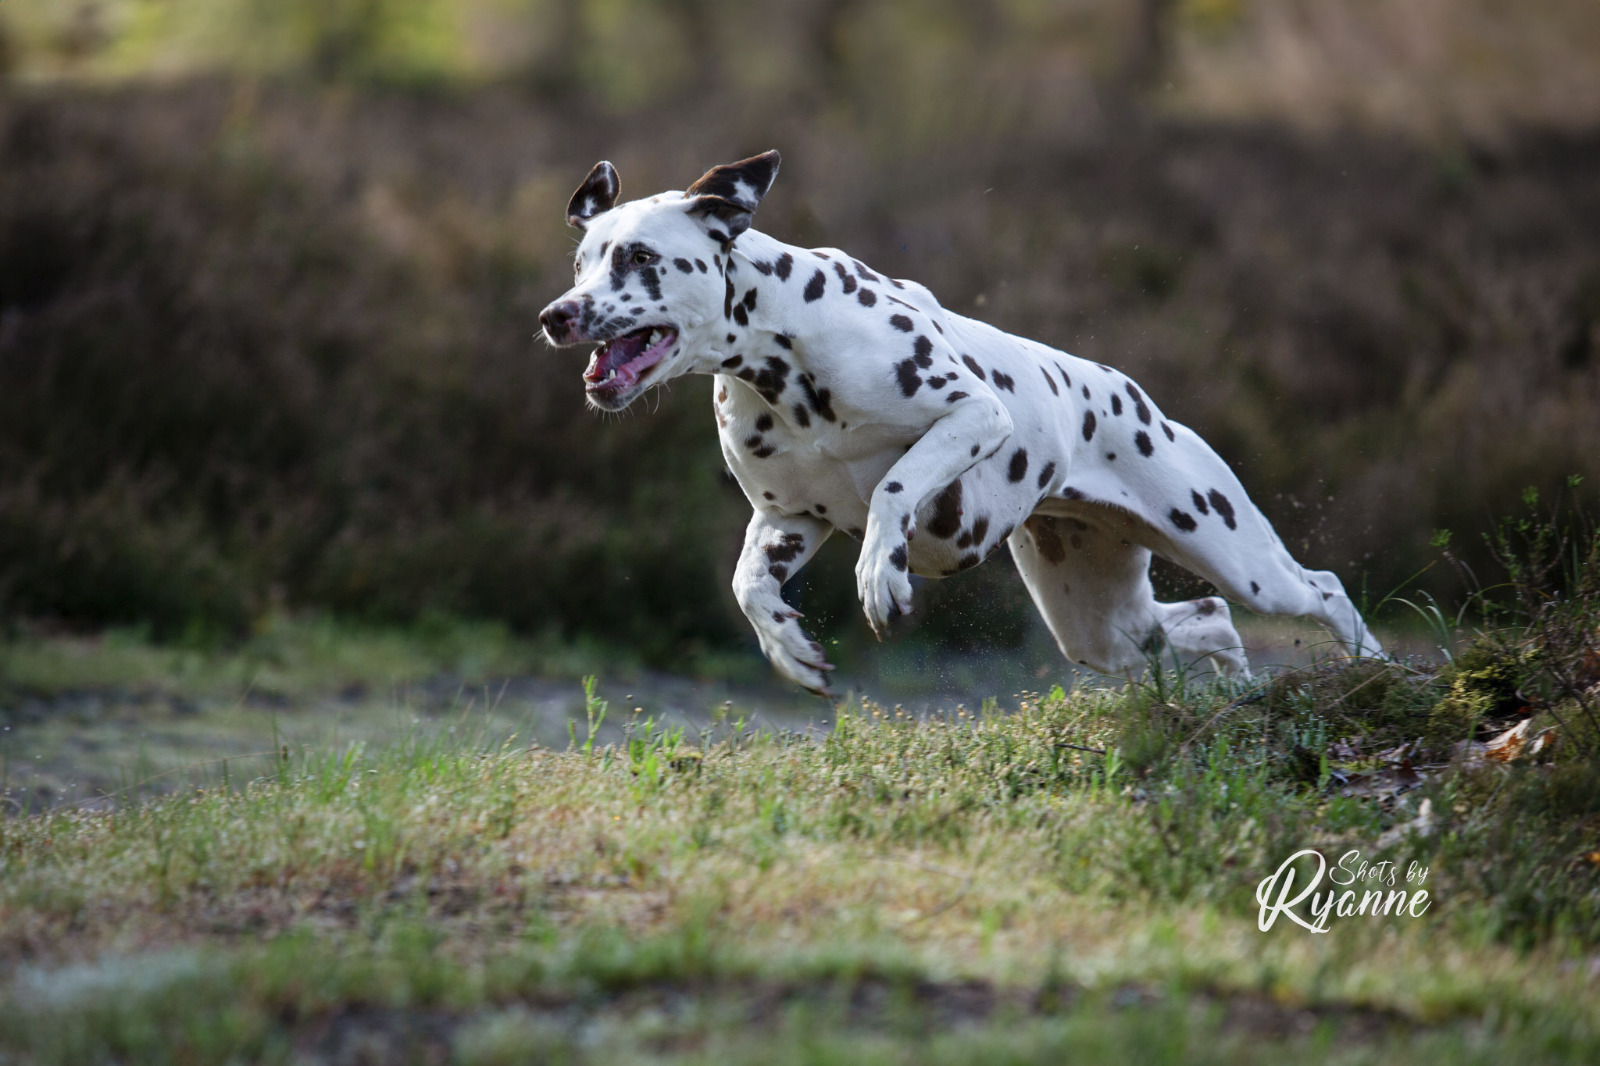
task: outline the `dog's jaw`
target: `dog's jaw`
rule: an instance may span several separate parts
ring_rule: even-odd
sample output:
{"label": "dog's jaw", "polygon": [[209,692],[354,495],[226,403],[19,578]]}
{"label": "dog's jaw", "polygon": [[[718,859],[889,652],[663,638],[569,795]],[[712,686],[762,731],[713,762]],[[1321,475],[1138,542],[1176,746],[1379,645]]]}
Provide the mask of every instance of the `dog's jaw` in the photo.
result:
{"label": "dog's jaw", "polygon": [[603,410],[620,411],[656,382],[656,370],[679,352],[679,330],[672,326],[650,326],[608,340],[595,349],[583,374],[586,397],[592,405]]}

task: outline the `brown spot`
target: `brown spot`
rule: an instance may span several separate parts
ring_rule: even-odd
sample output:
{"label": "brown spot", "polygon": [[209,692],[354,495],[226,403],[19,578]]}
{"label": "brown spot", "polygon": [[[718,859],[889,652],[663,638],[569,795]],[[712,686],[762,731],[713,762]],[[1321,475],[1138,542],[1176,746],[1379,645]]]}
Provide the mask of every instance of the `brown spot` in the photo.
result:
{"label": "brown spot", "polygon": [[1041,556],[1052,565],[1061,563],[1066,557],[1066,550],[1053,518],[1036,515],[1025,520],[1023,524],[1033,538],[1035,545]]}
{"label": "brown spot", "polygon": [[962,484],[959,478],[938,492],[933,501],[933,514],[927,525],[928,532],[942,539],[949,539],[954,537],[960,532],[962,511]]}

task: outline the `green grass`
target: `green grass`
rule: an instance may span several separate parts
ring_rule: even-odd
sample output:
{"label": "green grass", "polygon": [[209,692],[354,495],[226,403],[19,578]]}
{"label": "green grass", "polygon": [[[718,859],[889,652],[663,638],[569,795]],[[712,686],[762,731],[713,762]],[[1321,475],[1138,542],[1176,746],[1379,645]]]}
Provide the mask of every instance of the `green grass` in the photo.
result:
{"label": "green grass", "polygon": [[[1307,1061],[1563,1061],[1600,1053],[1591,968],[1600,943],[1600,897],[1591,863],[1600,809],[1587,756],[1451,771],[1398,798],[1340,797],[1328,782],[1332,745],[1349,714],[1403,734],[1409,706],[1362,669],[1330,666],[1253,689],[1089,689],[1028,697],[1016,714],[911,718],[872,706],[846,711],[824,739],[724,728],[699,741],[632,714],[619,744],[590,745],[582,722],[568,751],[423,722],[387,746],[295,747],[256,765],[257,776],[96,811],[58,808],[0,824],[0,1052],[23,1062],[358,1061],[362,1048],[416,1061],[521,1062],[535,1050],[558,1061],[1057,1061],[1263,1061],[1289,1052]],[[1324,937],[1286,926],[1257,931],[1254,886],[1295,849],[1311,847],[1429,865],[1434,906],[1414,920],[1339,919]],[[1376,846],[1378,836],[1413,817],[1423,798],[1441,815],[1434,833]],[[1416,705],[1451,682],[1393,666],[1389,686],[1412,686]],[[1293,753],[1321,745],[1314,772]]]}
{"label": "green grass", "polygon": [[[182,790],[154,797],[137,788],[0,818],[0,1062],[1057,1062],[1594,1062],[1600,1051],[1600,533],[1586,526],[1505,549],[1513,595],[1482,613],[1494,627],[1448,634],[1450,661],[1320,662],[1247,683],[1194,684],[1168,673],[1136,683],[1022,693],[1018,710],[914,714],[858,702],[839,707],[830,731],[752,730],[738,711],[694,729],[643,701],[612,707],[591,678],[567,736],[543,745],[513,736],[493,703],[468,701],[361,739],[273,732],[268,750],[220,767],[191,767]],[[1341,865],[1404,871],[1398,883],[1350,885],[1352,905],[1370,889],[1407,891],[1405,914],[1334,914],[1316,934],[1283,917],[1263,933],[1257,886],[1304,848]],[[1515,724],[1557,742],[1501,760],[1490,744]],[[300,659],[308,687],[327,663],[386,662],[383,654],[334,651]]]}

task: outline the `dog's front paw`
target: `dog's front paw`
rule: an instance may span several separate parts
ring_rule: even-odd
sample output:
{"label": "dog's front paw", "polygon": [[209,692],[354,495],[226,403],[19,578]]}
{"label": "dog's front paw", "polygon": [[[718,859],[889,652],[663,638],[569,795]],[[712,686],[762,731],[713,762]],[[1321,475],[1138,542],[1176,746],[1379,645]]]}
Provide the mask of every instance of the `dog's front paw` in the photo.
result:
{"label": "dog's front paw", "polygon": [[899,537],[891,539],[872,536],[870,532],[858,561],[856,571],[859,596],[868,622],[879,639],[883,639],[893,621],[912,611],[912,592],[909,580],[907,540]]}
{"label": "dog's front paw", "polygon": [[763,652],[779,673],[805,688],[820,695],[829,696],[828,676],[835,668],[827,662],[822,646],[808,635],[798,623],[799,613],[788,609],[774,611],[771,620],[756,628]]}

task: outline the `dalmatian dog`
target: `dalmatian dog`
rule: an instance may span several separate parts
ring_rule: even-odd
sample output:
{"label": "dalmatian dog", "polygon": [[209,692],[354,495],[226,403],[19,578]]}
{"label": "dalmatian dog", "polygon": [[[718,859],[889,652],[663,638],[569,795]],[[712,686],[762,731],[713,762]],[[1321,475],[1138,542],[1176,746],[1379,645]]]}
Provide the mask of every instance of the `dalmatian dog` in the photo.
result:
{"label": "dalmatian dog", "polygon": [[[866,618],[879,638],[913,605],[909,576],[946,577],[977,565],[1004,542],[1062,653],[1075,663],[1112,675],[1172,659],[1226,675],[1249,675],[1227,600],[1263,614],[1308,616],[1322,624],[1355,655],[1379,656],[1382,651],[1335,574],[1299,566],[1221,457],[1122,373],[946,310],[919,284],[886,276],[839,249],[793,247],[749,227],[780,166],[772,151],[709,170],[688,188],[619,204],[619,177],[610,162],[597,163],[569,202],[566,220],[584,234],[576,252],[574,286],[540,313],[544,335],[553,346],[596,345],[583,376],[590,405],[619,412],[652,387],[690,373],[712,374],[715,415],[725,461],[754,508],[732,582],[736,597],[776,670],[804,687],[825,694],[830,666],[780,591],[835,530],[861,543],[855,578]],[[1210,581],[1223,595],[1172,603],[1156,601],[1148,574],[1154,552]]]}

